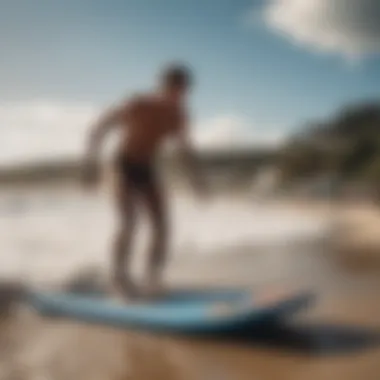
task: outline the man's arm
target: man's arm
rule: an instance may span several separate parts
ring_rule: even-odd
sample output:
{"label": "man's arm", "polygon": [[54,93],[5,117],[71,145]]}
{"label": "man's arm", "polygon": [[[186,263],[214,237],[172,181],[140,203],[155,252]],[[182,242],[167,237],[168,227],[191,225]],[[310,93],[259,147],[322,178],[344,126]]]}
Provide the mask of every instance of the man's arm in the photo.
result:
{"label": "man's arm", "polygon": [[90,161],[96,161],[98,155],[103,141],[105,137],[111,129],[118,125],[121,120],[121,117],[123,113],[123,109],[121,107],[117,107],[112,109],[108,111],[100,117],[98,121],[93,125],[90,132],[88,141],[87,158]]}
{"label": "man's arm", "polygon": [[85,157],[84,174],[84,179],[87,183],[92,184],[96,182],[98,178],[98,157],[101,146],[103,141],[105,137],[108,133],[112,129],[119,124],[125,112],[122,107],[116,107],[104,113],[92,127],[90,133],[89,132],[88,144]]}
{"label": "man's arm", "polygon": [[198,192],[204,193],[206,189],[206,185],[203,176],[201,172],[201,165],[198,157],[195,151],[190,137],[189,130],[188,122],[187,118],[183,118],[182,122],[181,122],[177,131],[177,140],[179,148],[179,152],[180,158],[185,165],[191,180],[192,184]]}

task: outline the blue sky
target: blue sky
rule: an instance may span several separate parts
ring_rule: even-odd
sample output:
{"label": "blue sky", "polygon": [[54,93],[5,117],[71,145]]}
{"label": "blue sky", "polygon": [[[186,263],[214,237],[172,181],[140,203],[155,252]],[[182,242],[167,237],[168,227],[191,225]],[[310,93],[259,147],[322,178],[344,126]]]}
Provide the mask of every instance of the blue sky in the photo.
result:
{"label": "blue sky", "polygon": [[[84,104],[100,108],[136,90],[147,89],[154,85],[155,75],[163,63],[174,60],[187,61],[194,69],[196,84],[191,99],[191,108],[197,123],[207,128],[207,120],[237,119],[245,131],[254,128],[258,131],[274,130],[285,133],[316,117],[326,117],[344,104],[380,95],[380,61],[378,57],[378,46],[366,35],[369,43],[353,38],[343,39],[352,31],[347,29],[352,23],[352,15],[347,15],[347,25],[341,25],[342,15],[335,16],[336,9],[331,10],[331,15],[317,15],[318,8],[309,17],[338,19],[337,24],[330,36],[321,33],[321,38],[297,40],[298,32],[304,37],[306,25],[301,22],[295,1],[288,0],[289,12],[281,12],[281,8],[288,1],[206,0],[0,0],[0,46],[2,53],[0,65],[0,102],[4,110],[10,103],[14,106],[43,102],[68,105]],[[286,24],[286,17],[290,17],[292,10],[296,21]],[[367,50],[363,51],[357,48],[368,45]],[[353,50],[355,59],[348,55]],[[343,37],[336,38],[338,31]],[[357,44],[350,47],[350,41]]]}

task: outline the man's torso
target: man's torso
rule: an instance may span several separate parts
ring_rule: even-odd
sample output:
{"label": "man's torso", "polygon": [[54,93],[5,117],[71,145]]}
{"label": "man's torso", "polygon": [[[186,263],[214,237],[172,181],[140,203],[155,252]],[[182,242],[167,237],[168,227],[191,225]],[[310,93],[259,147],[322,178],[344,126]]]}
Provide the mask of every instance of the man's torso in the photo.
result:
{"label": "man's torso", "polygon": [[183,112],[178,105],[175,105],[153,96],[140,96],[135,98],[126,105],[126,115],[124,120],[122,120],[123,127],[121,139],[120,153],[127,156],[131,159],[142,162],[149,162],[154,159],[157,152],[166,140],[177,131],[181,124],[183,117]]}

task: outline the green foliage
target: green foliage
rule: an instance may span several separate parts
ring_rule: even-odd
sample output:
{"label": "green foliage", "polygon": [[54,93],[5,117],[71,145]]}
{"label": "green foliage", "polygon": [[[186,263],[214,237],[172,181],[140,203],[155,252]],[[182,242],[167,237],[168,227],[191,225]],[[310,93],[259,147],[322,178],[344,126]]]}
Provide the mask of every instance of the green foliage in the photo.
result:
{"label": "green foliage", "polygon": [[279,163],[286,179],[297,179],[328,173],[336,175],[342,179],[348,179],[359,178],[365,181],[380,183],[380,103],[371,102],[345,108],[334,117],[323,123],[313,123],[311,128],[307,129],[301,134],[296,135],[283,151]]}

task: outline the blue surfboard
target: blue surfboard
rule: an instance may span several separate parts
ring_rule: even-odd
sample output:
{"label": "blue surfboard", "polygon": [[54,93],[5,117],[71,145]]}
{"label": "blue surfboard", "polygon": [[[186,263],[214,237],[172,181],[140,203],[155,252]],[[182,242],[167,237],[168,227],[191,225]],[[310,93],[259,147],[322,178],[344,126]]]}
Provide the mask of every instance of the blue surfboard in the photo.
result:
{"label": "blue surfboard", "polygon": [[61,292],[29,291],[25,299],[42,315],[49,316],[64,317],[82,321],[130,329],[137,329],[172,332],[177,333],[221,333],[252,326],[285,317],[301,310],[311,303],[314,297],[310,292],[285,292],[271,291],[254,293],[244,289],[229,289],[225,290],[195,290],[175,291],[153,301],[128,303],[124,303],[109,298],[105,295],[86,293],[78,294]]}

